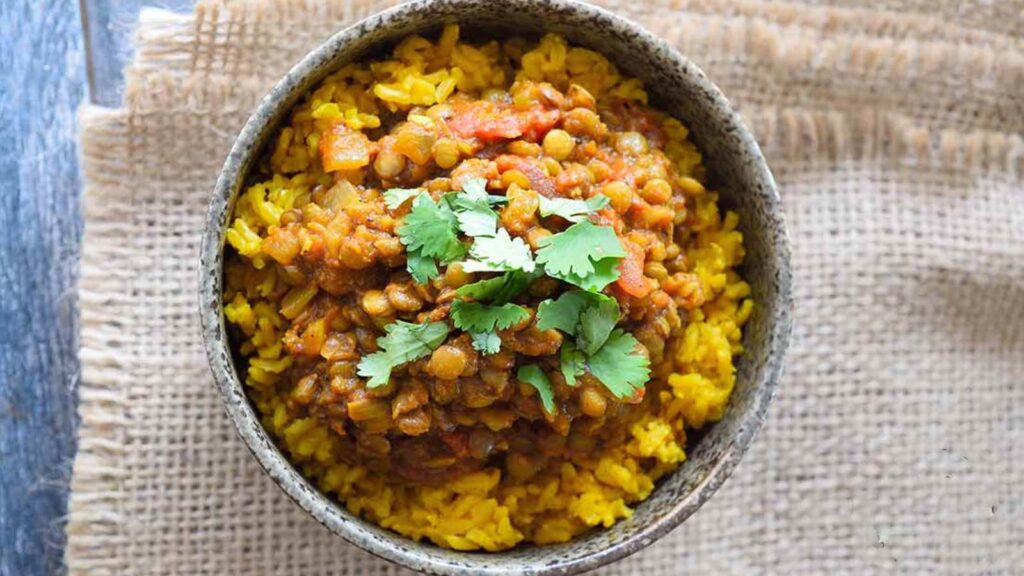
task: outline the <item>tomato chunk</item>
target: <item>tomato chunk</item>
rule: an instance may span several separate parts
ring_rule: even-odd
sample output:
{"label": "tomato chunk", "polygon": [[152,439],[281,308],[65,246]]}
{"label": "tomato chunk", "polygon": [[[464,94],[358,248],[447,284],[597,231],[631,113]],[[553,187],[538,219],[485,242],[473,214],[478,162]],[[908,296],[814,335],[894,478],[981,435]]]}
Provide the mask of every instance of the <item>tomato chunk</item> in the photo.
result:
{"label": "tomato chunk", "polygon": [[508,105],[497,104],[489,101],[474,101],[470,102],[455,102],[452,115],[447,121],[448,128],[458,137],[464,139],[475,139],[485,144],[522,137],[532,141],[540,140],[559,121],[561,111],[537,106],[524,110],[517,110]]}
{"label": "tomato chunk", "polygon": [[531,141],[540,141],[553,128],[560,118],[561,114],[558,109],[546,109],[539,107],[535,107],[521,113],[522,131],[524,138]]}
{"label": "tomato chunk", "polygon": [[477,139],[485,143],[517,138],[522,134],[523,127],[520,118],[515,114],[507,113],[492,102],[486,101],[456,102],[453,107],[453,114],[447,121],[448,128],[457,136],[464,139]]}
{"label": "tomato chunk", "polygon": [[649,294],[650,288],[643,273],[645,257],[645,252],[642,247],[628,240],[619,238],[627,255],[620,263],[619,268],[620,276],[616,282],[617,286],[627,293],[637,298],[643,298]]}
{"label": "tomato chunk", "polygon": [[632,187],[635,187],[635,176],[633,172],[632,167],[622,156],[616,156],[610,166],[611,170],[609,179],[613,181],[624,181]]}

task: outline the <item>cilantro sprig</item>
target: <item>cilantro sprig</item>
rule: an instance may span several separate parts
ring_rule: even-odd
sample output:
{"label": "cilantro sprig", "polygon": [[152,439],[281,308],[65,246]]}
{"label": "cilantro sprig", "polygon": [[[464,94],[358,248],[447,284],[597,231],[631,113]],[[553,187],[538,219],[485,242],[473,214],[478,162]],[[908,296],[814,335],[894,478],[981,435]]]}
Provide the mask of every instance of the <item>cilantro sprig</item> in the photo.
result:
{"label": "cilantro sprig", "polygon": [[536,267],[530,249],[521,238],[512,238],[504,228],[498,227],[498,215],[490,206],[491,202],[485,189],[486,181],[482,179],[470,179],[464,184],[462,193],[449,196],[460,227],[465,234],[475,238],[469,254],[475,259],[464,262],[463,269],[468,272],[493,272],[516,271],[532,272]]}
{"label": "cilantro sprig", "polygon": [[530,318],[529,312],[524,308],[515,304],[505,303],[501,305],[490,305],[462,300],[453,300],[449,314],[455,327],[467,332],[470,336],[475,349],[487,355],[496,353],[500,350],[501,340],[495,331],[507,329]]}
{"label": "cilantro sprig", "polygon": [[392,370],[403,364],[423,357],[429,354],[443,343],[450,330],[445,322],[430,322],[419,324],[410,323],[399,320],[384,327],[386,335],[377,339],[378,352],[363,357],[357,367],[357,374],[368,379],[366,388],[374,388],[386,385],[389,381]]}
{"label": "cilantro sprig", "polygon": [[[539,197],[540,217],[556,216],[572,223],[567,229],[540,240],[535,255],[521,237],[513,237],[499,225],[499,215],[495,208],[508,199],[486,193],[486,179],[476,178],[465,180],[460,190],[444,194],[437,202],[423,189],[390,189],[383,194],[388,209],[397,210],[412,200],[412,205],[397,233],[407,252],[407,269],[420,284],[438,276],[438,264],[447,265],[465,258],[461,263],[464,271],[501,274],[459,287],[449,313],[453,326],[469,335],[474,348],[485,354],[496,354],[503,344],[497,332],[530,319],[529,310],[510,302],[524,292],[543,274],[580,288],[539,304],[536,317],[539,330],[557,329],[567,336],[559,352],[560,370],[567,384],[574,387],[587,371],[619,399],[633,396],[645,383],[650,373],[649,361],[634,336],[616,327],[620,318],[619,302],[601,292],[619,277],[618,265],[627,252],[612,228],[591,223],[587,217],[609,205],[603,194],[586,200]],[[447,338],[448,328],[444,323],[411,324],[399,321],[386,327],[387,335],[378,340],[381,351],[363,358],[358,373],[369,378],[368,387],[385,385],[393,368],[428,354]],[[554,411],[553,388],[548,376],[535,364],[520,367],[516,377],[536,388],[546,411]]]}
{"label": "cilantro sprig", "polygon": [[551,414],[555,409],[553,387],[547,375],[535,364],[529,364],[518,367],[517,375],[517,379],[530,385],[536,390],[540,398],[545,411]]}
{"label": "cilantro sprig", "polygon": [[618,398],[624,398],[632,395],[636,388],[643,386],[649,374],[649,361],[637,348],[637,342],[633,336],[615,328],[620,316],[617,300],[602,294],[577,290],[564,293],[557,299],[542,301],[537,310],[538,329],[556,329],[575,337],[575,341],[567,339],[560,350],[561,372],[570,386],[576,386],[577,378],[586,369]]}
{"label": "cilantro sprig", "polygon": [[472,237],[493,236],[497,228],[498,215],[491,207],[490,198],[485,189],[486,180],[478,177],[467,181],[463,186],[462,193],[446,194],[445,198],[449,203],[453,210],[463,233]]}
{"label": "cilantro sprig", "polygon": [[446,193],[437,203],[422,189],[389,189],[384,194],[385,203],[390,210],[396,210],[414,197],[412,208],[397,231],[401,242],[406,246],[408,271],[418,283],[424,284],[439,274],[437,261],[448,265],[466,255],[466,248],[457,237],[460,232],[475,239],[472,255],[475,259],[465,263],[469,272],[516,270],[532,271],[535,266],[528,246],[519,238],[512,239],[505,230],[498,227],[498,215],[491,206],[508,201],[504,197],[486,194],[486,180],[480,178],[466,180],[461,191]]}
{"label": "cilantro sprig", "polygon": [[576,378],[584,373],[586,358],[583,353],[578,350],[575,344],[572,340],[565,340],[559,352],[560,360],[560,368],[564,378],[569,386],[575,387],[578,384]]}
{"label": "cilantro sprig", "polygon": [[484,332],[470,332],[472,346],[478,351],[486,355],[496,354],[500,349],[502,342],[497,333],[493,331],[488,331]]}
{"label": "cilantro sprig", "polygon": [[423,255],[418,251],[407,251],[407,270],[413,277],[415,281],[421,284],[426,284],[430,279],[438,276],[439,272],[434,259]]}
{"label": "cilantro sprig", "polygon": [[468,272],[499,272],[520,270],[526,272],[533,272],[536,266],[529,248],[521,238],[512,238],[504,228],[500,228],[492,237],[477,237],[468,253],[477,260],[468,260],[463,265],[463,269]]}
{"label": "cilantro sprig", "polygon": [[501,195],[488,194],[486,191],[487,180],[479,177],[465,179],[462,185],[462,191],[467,197],[475,199],[485,199],[489,204],[493,205],[504,204],[508,202],[508,198]]}
{"label": "cilantro sprig", "polygon": [[556,300],[546,300],[539,305],[537,313],[538,328],[542,330],[554,328],[577,338],[576,343],[580,351],[588,355],[594,354],[606,341],[619,319],[619,307],[616,300],[605,295],[576,290],[564,293]]}
{"label": "cilantro sprig", "polygon": [[538,329],[545,330],[554,328],[572,336],[576,336],[581,323],[581,317],[585,309],[599,308],[609,316],[618,320],[619,309],[616,301],[606,295],[579,290],[572,290],[564,293],[555,300],[546,300],[540,303],[537,311]]}
{"label": "cilantro sprig", "polygon": [[[412,208],[402,224],[397,230],[401,242],[406,246],[407,256],[407,269],[417,282],[424,284],[438,275],[435,259],[448,263],[458,260],[466,253],[466,249],[458,238],[457,219],[445,203],[438,204],[424,191],[415,196]],[[388,193],[391,193],[391,201],[399,206],[413,196],[406,196],[407,190],[395,190],[385,192],[385,198],[388,202]]]}
{"label": "cilantro sprig", "polygon": [[585,200],[578,200],[566,198],[548,198],[542,195],[538,195],[540,216],[545,217],[555,215],[571,222],[579,222],[585,219],[590,214],[608,206],[610,202],[609,197],[599,194]]}
{"label": "cilantro sprig", "polygon": [[409,250],[418,250],[423,256],[437,258],[447,261],[453,261],[465,254],[465,249],[458,239],[456,221],[452,213],[443,209],[425,193],[417,196],[413,203],[413,208],[398,231],[402,242]]}
{"label": "cilantro sprig", "polygon": [[643,388],[649,377],[649,360],[646,355],[639,352],[639,342],[630,334],[620,329],[616,329],[609,336],[603,345],[593,354],[589,356],[586,363],[589,370],[612,394],[621,399],[633,396],[639,389]]}
{"label": "cilantro sprig", "polygon": [[619,273],[617,268],[619,260],[627,255],[614,230],[609,227],[596,225],[585,220],[575,224],[562,232],[542,239],[538,243],[539,249],[536,256],[537,263],[543,265],[546,274],[590,291],[599,291],[618,278]]}
{"label": "cilantro sprig", "polygon": [[500,306],[490,305],[460,300],[454,300],[451,305],[450,315],[456,328],[469,332],[486,332],[507,329],[514,325],[529,319],[530,315],[526,309],[520,306],[508,303]]}
{"label": "cilantro sprig", "polygon": [[639,344],[636,338],[620,329],[612,332],[601,347],[596,350],[594,354],[588,356],[578,349],[573,341],[566,339],[559,352],[560,370],[568,385],[573,387],[578,385],[577,378],[588,371],[617,398],[621,399],[633,396],[639,388],[643,388],[649,377],[649,359],[638,348]]}
{"label": "cilantro sprig", "polygon": [[411,198],[425,192],[419,188],[406,189],[400,188],[393,188],[384,192],[385,203],[389,210],[396,210]]}
{"label": "cilantro sprig", "polygon": [[456,295],[479,301],[489,301],[495,304],[500,305],[508,302],[527,290],[531,282],[542,275],[536,270],[532,273],[520,271],[510,271],[496,277],[479,281],[462,286],[456,290]]}

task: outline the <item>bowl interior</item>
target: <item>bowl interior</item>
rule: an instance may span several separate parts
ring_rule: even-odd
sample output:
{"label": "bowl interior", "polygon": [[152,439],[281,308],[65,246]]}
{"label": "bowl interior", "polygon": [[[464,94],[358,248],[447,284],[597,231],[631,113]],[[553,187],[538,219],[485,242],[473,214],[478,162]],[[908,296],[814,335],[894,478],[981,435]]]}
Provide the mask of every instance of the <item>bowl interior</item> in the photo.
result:
{"label": "bowl interior", "polygon": [[[789,290],[788,249],[775,185],[756,144],[724,98],[699,69],[639,27],[602,10],[568,1],[518,0],[445,0],[413,2],[377,15],[337,34],[297,65],[264,99],[235,144],[216,189],[203,251],[202,295],[204,332],[214,374],[227,401],[228,410],[245,441],[266,470],[292,498],[333,531],[373,553],[416,569],[442,573],[482,574],[521,571],[528,573],[567,573],[592,568],[641,549],[694,512],[726,478],[761,425],[778,379],[789,332]],[[740,214],[747,254],[742,273],[752,287],[756,311],[744,331],[745,354],[737,359],[737,384],[725,417],[688,441],[687,460],[680,469],[662,481],[650,498],[637,507],[633,516],[606,530],[595,531],[565,544],[541,547],[526,546],[499,554],[461,553],[409,540],[357,518],[319,491],[296,472],[267,436],[246,399],[231,356],[220,310],[223,232],[235,198],[249,172],[292,107],[325,76],[349,62],[376,56],[409,34],[435,35],[447,22],[458,22],[468,34],[478,38],[561,33],[571,42],[606,54],[624,74],[643,79],[653,104],[683,121],[703,156],[710,175],[711,188],[721,191],[723,203]]]}

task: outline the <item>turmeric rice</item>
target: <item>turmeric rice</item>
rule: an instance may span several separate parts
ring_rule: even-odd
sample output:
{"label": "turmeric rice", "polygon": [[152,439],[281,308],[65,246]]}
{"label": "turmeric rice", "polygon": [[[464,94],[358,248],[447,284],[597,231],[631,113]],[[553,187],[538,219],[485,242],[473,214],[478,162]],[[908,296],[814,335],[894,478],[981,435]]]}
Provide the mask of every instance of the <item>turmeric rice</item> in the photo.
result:
{"label": "turmeric rice", "polygon": [[650,106],[642,82],[625,76],[606,58],[556,35],[473,44],[461,40],[458,25],[448,25],[435,41],[412,35],[395,46],[390,59],[349,64],[322,81],[291,113],[237,201],[227,235],[224,307],[250,399],[279,446],[303,474],[354,514],[413,539],[456,550],[500,551],[522,543],[553,544],[619,521],[686,459],[686,432],[722,418],[734,385],[734,358],[742,352],[741,329],[753,311],[750,287],[735,271],[745,255],[736,213],[720,211],[717,194],[707,189],[702,159],[681,122]]}

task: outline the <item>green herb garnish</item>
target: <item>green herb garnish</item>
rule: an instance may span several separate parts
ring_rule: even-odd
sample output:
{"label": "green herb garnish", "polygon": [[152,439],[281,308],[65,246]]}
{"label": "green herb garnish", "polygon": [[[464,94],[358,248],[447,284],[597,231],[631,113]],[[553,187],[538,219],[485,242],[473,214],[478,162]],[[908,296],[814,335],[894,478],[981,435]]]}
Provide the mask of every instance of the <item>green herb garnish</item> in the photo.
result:
{"label": "green herb garnish", "polygon": [[537,310],[537,325],[539,329],[557,329],[570,336],[575,337],[575,341],[566,339],[560,351],[561,370],[568,384],[572,386],[576,385],[576,377],[583,373],[584,366],[615,395],[620,398],[631,395],[633,389],[644,386],[648,375],[648,359],[636,350],[637,342],[634,337],[622,331],[614,329],[620,315],[619,308],[616,300],[606,295],[577,290],[564,293],[558,299],[542,301]]}
{"label": "green herb garnish", "polygon": [[577,290],[564,293],[556,300],[546,300],[539,305],[537,312],[538,328],[542,330],[554,328],[577,338],[578,349],[588,355],[594,353],[605,341],[619,319],[619,308],[616,300],[603,294]]}
{"label": "green herb garnish", "polygon": [[488,301],[500,305],[508,302],[528,289],[531,282],[541,275],[536,269],[532,274],[520,271],[510,271],[496,277],[464,285],[455,291],[458,296],[479,301]]}
{"label": "green herb garnish", "polygon": [[367,389],[386,385],[389,381],[392,370],[405,363],[427,356],[443,342],[450,331],[445,322],[433,322],[414,324],[399,320],[385,326],[386,335],[377,339],[377,345],[381,350],[363,357],[358,366],[358,375],[369,379],[366,384]]}
{"label": "green herb garnish", "polygon": [[[537,309],[537,328],[561,330],[567,336],[559,352],[560,369],[568,385],[576,386],[578,377],[588,371],[619,399],[633,396],[649,378],[649,362],[633,336],[615,327],[621,317],[617,301],[600,292],[619,277],[618,264],[627,254],[613,229],[587,221],[587,216],[607,206],[609,200],[601,195],[585,200],[539,198],[541,217],[556,216],[575,223],[564,231],[541,240],[535,257],[525,242],[499,226],[499,216],[492,206],[506,202],[506,197],[487,194],[484,178],[467,179],[460,191],[446,193],[438,203],[421,189],[390,189],[384,193],[385,204],[394,211],[413,198],[412,208],[397,232],[407,251],[407,270],[422,285],[439,274],[438,263],[449,264],[465,256],[468,250],[458,238],[461,233],[473,239],[468,252],[471,259],[461,263],[466,272],[498,272],[502,275],[472,283],[455,290],[462,299],[451,302],[450,317],[455,327],[469,334],[474,348],[484,354],[496,354],[503,344],[496,332],[529,320],[529,311],[509,302],[528,289],[532,281],[545,274],[583,289],[563,293],[559,298],[542,302]],[[359,375],[370,378],[366,385],[371,388],[386,384],[394,367],[427,355],[444,341],[449,329],[444,323],[411,324],[399,321],[385,327],[387,334],[377,341],[382,351],[366,356],[359,364]],[[516,377],[536,388],[547,412],[555,410],[551,381],[537,365],[521,366]]]}
{"label": "green herb garnish", "polygon": [[530,385],[537,390],[544,408],[549,414],[555,413],[554,398],[552,385],[547,375],[535,364],[520,366],[517,372],[517,379]]}
{"label": "green herb garnish", "polygon": [[566,198],[549,198],[539,195],[539,212],[542,217],[559,216],[571,222],[579,222],[585,219],[590,214],[608,206],[610,202],[607,196],[599,194],[587,200],[577,200]]}
{"label": "green herb garnish", "polygon": [[573,386],[577,385],[577,376],[582,375],[584,371],[584,367],[586,358],[576,347],[575,343],[571,340],[566,339],[560,349],[560,355],[561,371],[568,385]]}
{"label": "green herb garnish", "polygon": [[580,316],[579,326],[576,332],[578,348],[585,354],[593,355],[608,339],[619,319],[619,309],[618,304],[613,298],[606,298],[584,309]]}
{"label": "green herb garnish", "polygon": [[463,233],[471,237],[494,236],[497,231],[498,214],[491,207],[490,198],[485,189],[486,180],[479,178],[473,178],[464,183],[462,193],[446,194],[445,198],[451,205]]}
{"label": "green herb garnish", "polygon": [[486,355],[496,354],[500,349],[502,342],[499,336],[493,331],[485,332],[469,332],[474,349]]}
{"label": "green herb garnish", "polygon": [[438,276],[439,272],[435,262],[433,258],[425,257],[418,250],[407,251],[407,270],[413,277],[416,282],[420,284],[426,284],[429,280]]}
{"label": "green herb garnish", "polygon": [[521,238],[512,238],[504,228],[500,228],[493,237],[479,237],[475,239],[469,254],[477,260],[466,261],[463,265],[463,269],[468,272],[492,272],[517,271],[532,272],[536,267],[529,248]]}
{"label": "green herb garnish", "polygon": [[587,358],[587,366],[592,375],[598,379],[613,395],[620,399],[631,397],[638,390],[643,388],[649,377],[649,359],[638,350],[639,342],[630,334],[618,329],[611,333],[601,348]]}
{"label": "green herb garnish", "polygon": [[415,197],[412,209],[401,226],[397,230],[400,239],[407,249],[407,269],[420,284],[437,275],[436,267],[431,268],[424,260],[430,259],[433,266],[433,259],[438,259],[443,263],[449,263],[462,257],[467,251],[457,237],[457,221],[454,214],[444,205],[440,206],[433,201],[427,193],[421,193]]}
{"label": "green herb garnish", "polygon": [[486,332],[507,329],[514,325],[529,319],[529,312],[523,307],[513,304],[506,304],[499,306],[456,300],[451,303],[450,315],[456,328],[470,332]]}
{"label": "green herb garnish", "polygon": [[406,189],[400,188],[393,188],[384,192],[384,198],[386,206],[391,210],[396,210],[407,201],[411,198],[426,191],[419,188]]}
{"label": "green herb garnish", "polygon": [[588,221],[582,221],[557,234],[540,240],[536,260],[538,264],[542,264],[547,275],[593,291],[599,291],[619,277],[617,267],[619,261],[626,253],[614,231],[609,227],[596,225]]}

